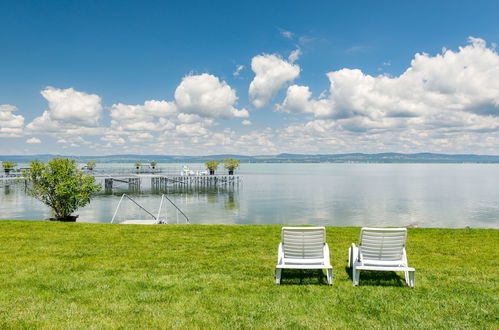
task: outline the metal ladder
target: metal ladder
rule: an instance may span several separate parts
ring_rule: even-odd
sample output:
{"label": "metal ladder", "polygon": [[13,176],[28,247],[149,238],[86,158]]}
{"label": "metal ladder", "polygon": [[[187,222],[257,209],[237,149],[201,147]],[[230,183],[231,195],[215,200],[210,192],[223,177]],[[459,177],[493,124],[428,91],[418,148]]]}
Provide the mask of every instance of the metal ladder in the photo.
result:
{"label": "metal ladder", "polygon": [[169,224],[168,219],[167,210],[165,207],[165,215],[162,219],[161,214],[165,199],[172,205],[173,205],[176,211],[176,223],[179,224],[180,220],[179,213],[183,216],[186,224],[190,224],[190,221],[186,214],[170,199],[165,195],[167,194],[162,194],[160,204],[158,211],[157,216],[156,216],[142,206],[136,201],[127,194],[123,194],[121,197],[112,219],[110,223],[114,223],[117,214],[122,202],[124,198],[126,198],[131,201],[155,220],[155,224]]}

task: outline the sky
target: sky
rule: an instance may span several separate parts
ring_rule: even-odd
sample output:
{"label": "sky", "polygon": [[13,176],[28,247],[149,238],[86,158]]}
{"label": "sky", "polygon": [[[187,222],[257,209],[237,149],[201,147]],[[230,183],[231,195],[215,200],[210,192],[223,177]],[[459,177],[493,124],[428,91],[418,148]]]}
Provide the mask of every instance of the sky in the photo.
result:
{"label": "sky", "polygon": [[134,1],[53,1],[0,0],[0,155],[40,154],[89,155],[134,154],[195,155],[226,154],[263,155],[283,153],[324,154],[359,152],[418,152],[499,154],[499,1]]}

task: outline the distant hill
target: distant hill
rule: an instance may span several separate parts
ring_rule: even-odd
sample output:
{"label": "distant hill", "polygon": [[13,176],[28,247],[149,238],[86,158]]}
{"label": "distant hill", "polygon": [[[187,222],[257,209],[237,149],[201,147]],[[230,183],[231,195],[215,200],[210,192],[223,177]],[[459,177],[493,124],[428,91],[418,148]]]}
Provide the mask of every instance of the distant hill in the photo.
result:
{"label": "distant hill", "polygon": [[181,163],[189,163],[204,162],[210,160],[221,160],[225,158],[233,158],[238,159],[245,163],[323,163],[327,162],[332,163],[499,163],[499,155],[452,154],[420,153],[409,154],[395,153],[385,153],[369,154],[359,153],[337,154],[295,154],[281,153],[283,154],[272,155],[250,156],[229,154],[198,156],[147,155],[138,155],[130,154],[98,156],[72,156],[45,154],[33,155],[0,155],[0,161],[27,162],[31,160],[47,161],[55,157],[65,157],[75,159],[80,162],[85,162],[92,160],[103,163],[114,162],[139,162],[146,163],[153,160],[158,162]]}

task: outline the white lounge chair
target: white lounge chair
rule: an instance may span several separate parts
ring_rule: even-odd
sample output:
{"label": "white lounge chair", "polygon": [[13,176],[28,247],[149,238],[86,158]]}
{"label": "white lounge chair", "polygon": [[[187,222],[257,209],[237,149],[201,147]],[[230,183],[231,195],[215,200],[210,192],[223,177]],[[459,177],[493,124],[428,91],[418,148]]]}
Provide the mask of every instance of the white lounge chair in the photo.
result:
{"label": "white lounge chair", "polygon": [[407,232],[407,228],[361,228],[359,248],[353,243],[349,250],[348,262],[349,266],[352,270],[352,279],[354,285],[359,285],[360,271],[364,270],[387,271],[403,271],[405,275],[405,280],[408,286],[414,287],[415,283],[415,269],[408,266],[406,251],[405,247]]}
{"label": "white lounge chair", "polygon": [[278,262],[276,266],[276,284],[280,284],[281,279],[282,269],[326,269],[327,273],[327,280],[329,285],[333,284],[332,266],[330,265],[329,248],[326,242],[326,233],[324,227],[282,227],[282,239],[278,249]]}

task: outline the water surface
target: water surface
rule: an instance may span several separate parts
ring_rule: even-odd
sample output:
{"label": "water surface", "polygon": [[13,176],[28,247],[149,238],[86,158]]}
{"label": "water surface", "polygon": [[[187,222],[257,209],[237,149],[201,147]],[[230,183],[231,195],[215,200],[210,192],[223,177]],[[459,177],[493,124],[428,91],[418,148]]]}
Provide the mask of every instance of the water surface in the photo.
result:
{"label": "water surface", "polygon": [[[454,228],[458,227],[499,228],[499,165],[495,164],[242,164],[238,173],[242,178],[242,183],[234,189],[204,189],[193,191],[169,189],[168,195],[189,217],[192,223],[205,224],[279,224],[298,225],[303,224],[337,226],[409,226]],[[50,217],[50,210],[40,202],[26,195],[21,188],[0,188],[0,219],[33,219],[40,220]],[[110,222],[121,195],[126,189],[126,185],[112,194],[100,194],[86,207],[77,211],[81,222]],[[150,192],[148,179],[143,179],[142,192],[131,194],[136,200],[153,213],[157,212],[161,194]],[[124,202],[116,219],[135,218],[147,218],[146,214],[131,203]],[[130,164],[97,164],[102,168],[106,166],[119,167],[130,166]],[[176,221],[174,209],[170,207],[167,211],[171,221]],[[166,167],[182,169],[182,165],[158,164]]]}

